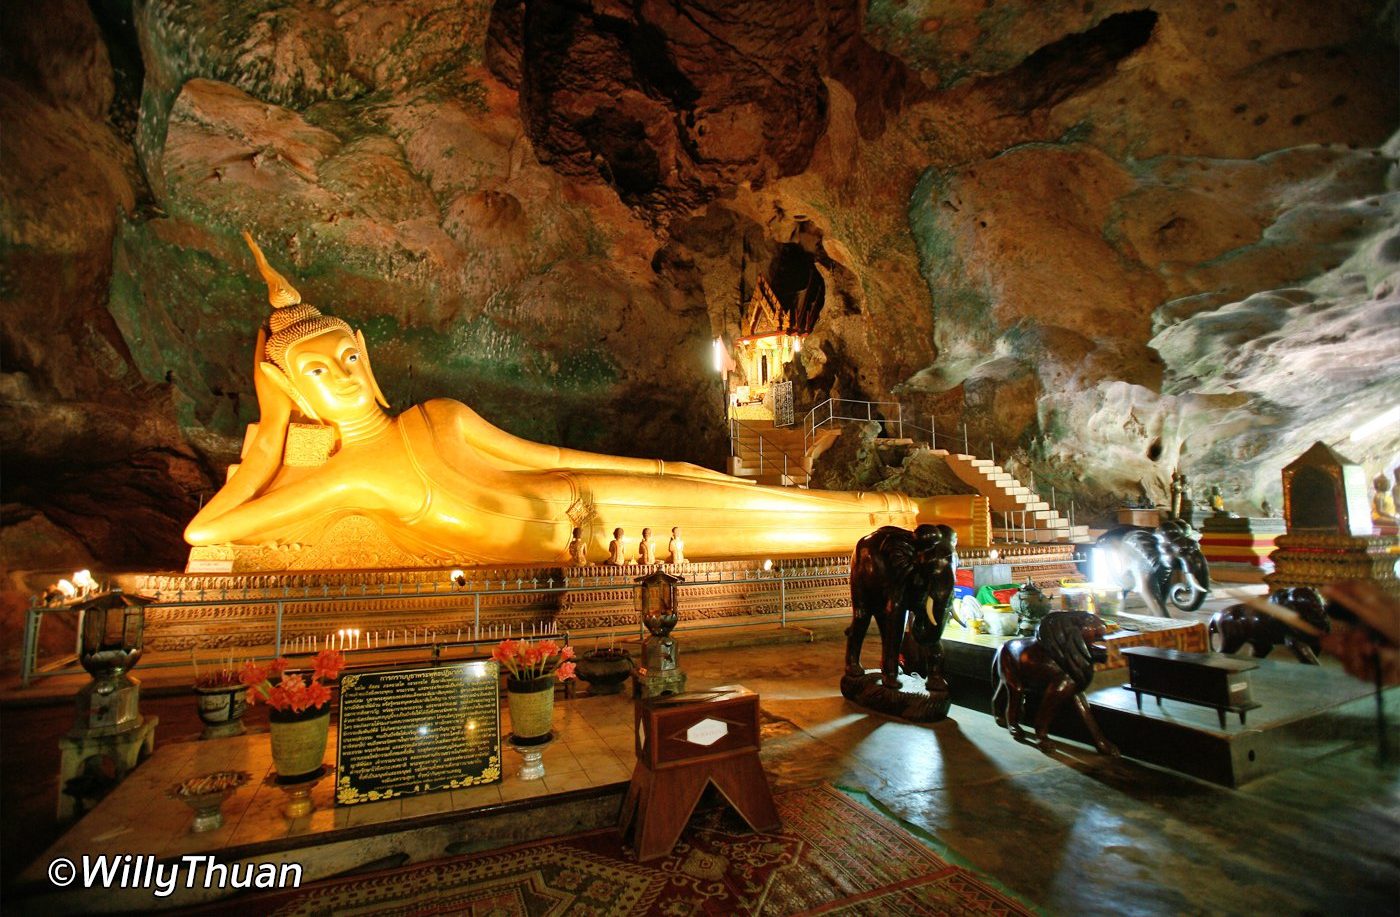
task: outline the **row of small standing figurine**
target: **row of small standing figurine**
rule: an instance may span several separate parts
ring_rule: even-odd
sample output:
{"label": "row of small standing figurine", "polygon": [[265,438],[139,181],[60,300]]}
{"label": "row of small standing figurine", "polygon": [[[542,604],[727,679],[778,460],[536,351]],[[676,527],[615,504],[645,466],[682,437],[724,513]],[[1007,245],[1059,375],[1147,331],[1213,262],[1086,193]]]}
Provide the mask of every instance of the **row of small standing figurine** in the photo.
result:
{"label": "row of small standing figurine", "polygon": [[[574,566],[585,566],[589,564],[587,557],[587,541],[583,536],[580,526],[572,529],[572,538],[568,547],[568,560]],[[635,563],[641,565],[657,564],[655,542],[651,541],[651,528],[643,528],[641,541],[638,545]],[[627,563],[623,541],[625,531],[619,527],[614,530],[608,558],[603,563],[609,565],[623,565]],[[668,563],[675,564],[685,563],[684,546],[679,527],[673,527],[668,545]]]}

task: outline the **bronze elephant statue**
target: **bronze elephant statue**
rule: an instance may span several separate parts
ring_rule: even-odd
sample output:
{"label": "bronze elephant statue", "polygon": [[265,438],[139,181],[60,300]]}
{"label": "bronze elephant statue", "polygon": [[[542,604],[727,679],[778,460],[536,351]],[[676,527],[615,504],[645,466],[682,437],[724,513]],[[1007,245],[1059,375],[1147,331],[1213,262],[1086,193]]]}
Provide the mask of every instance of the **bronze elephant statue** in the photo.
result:
{"label": "bronze elephant statue", "polygon": [[[1249,644],[1253,657],[1264,658],[1277,644],[1283,644],[1304,664],[1318,665],[1317,653],[1321,651],[1318,637],[1293,628],[1275,617],[1244,604],[1234,604],[1214,614],[1208,624],[1210,647],[1217,652],[1234,653]],[[1269,596],[1268,603],[1288,608],[1297,613],[1302,620],[1324,634],[1330,632],[1330,622],[1320,595],[1308,586],[1274,590]]]}
{"label": "bronze elephant statue", "polygon": [[[865,673],[860,660],[861,648],[871,620],[875,619],[881,638],[881,684],[885,689],[898,691],[902,655],[904,671],[925,676],[929,693],[947,695],[947,685],[943,678],[941,639],[949,612],[957,565],[956,534],[950,526],[923,524],[912,531],[886,525],[859,540],[853,554],[850,579],[852,602],[852,624],[847,628],[846,673],[850,679],[861,679]],[[906,641],[906,623],[910,632]]]}
{"label": "bronze elephant statue", "polygon": [[1117,584],[1124,592],[1137,591],[1154,614],[1168,618],[1167,601],[1182,611],[1195,611],[1202,605],[1209,589],[1209,566],[1189,526],[1180,520],[1168,519],[1154,530],[1124,525],[1110,530],[1095,541],[1095,550],[1107,550],[1116,554],[1119,580]]}

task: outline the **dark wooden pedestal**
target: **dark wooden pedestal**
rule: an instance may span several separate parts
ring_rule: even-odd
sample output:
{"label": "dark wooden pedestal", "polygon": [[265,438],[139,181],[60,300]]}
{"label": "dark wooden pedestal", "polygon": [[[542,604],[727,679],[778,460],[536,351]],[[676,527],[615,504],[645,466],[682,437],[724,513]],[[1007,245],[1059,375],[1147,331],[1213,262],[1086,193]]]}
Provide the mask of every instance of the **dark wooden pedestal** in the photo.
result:
{"label": "dark wooden pedestal", "polygon": [[621,813],[620,830],[625,837],[632,828],[638,861],[647,861],[670,853],[709,782],[714,784],[740,816],[756,831],[776,830],[781,824],[759,758],[760,741],[758,695],[736,685],[709,691],[636,701],[635,712],[637,763]]}

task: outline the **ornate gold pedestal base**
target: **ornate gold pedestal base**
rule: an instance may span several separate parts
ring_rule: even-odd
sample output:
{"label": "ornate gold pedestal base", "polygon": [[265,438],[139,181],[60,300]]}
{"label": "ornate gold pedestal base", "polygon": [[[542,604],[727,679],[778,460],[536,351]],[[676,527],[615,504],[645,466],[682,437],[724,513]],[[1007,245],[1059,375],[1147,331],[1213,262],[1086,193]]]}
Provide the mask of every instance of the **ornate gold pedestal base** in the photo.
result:
{"label": "ornate gold pedestal base", "polygon": [[315,810],[315,805],[311,797],[312,790],[327,772],[328,768],[324,764],[321,769],[311,774],[290,780],[277,777],[275,773],[268,777],[268,783],[283,791],[287,796],[288,801],[282,810],[284,816],[290,820],[308,816]]}
{"label": "ornate gold pedestal base", "polygon": [[1336,534],[1291,533],[1277,537],[1276,546],[1271,558],[1276,570],[1264,578],[1271,590],[1302,586],[1318,588],[1334,583],[1356,580],[1376,582],[1388,595],[1400,598],[1400,579],[1395,568],[1400,561],[1400,538],[1393,536],[1377,536],[1361,537]]}

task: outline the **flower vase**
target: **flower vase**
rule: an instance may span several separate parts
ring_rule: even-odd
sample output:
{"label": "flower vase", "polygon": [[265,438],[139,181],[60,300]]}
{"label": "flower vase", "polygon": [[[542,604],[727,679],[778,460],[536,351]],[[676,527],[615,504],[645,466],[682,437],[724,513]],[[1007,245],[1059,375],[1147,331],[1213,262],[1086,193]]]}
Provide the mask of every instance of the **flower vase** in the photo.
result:
{"label": "flower vase", "polygon": [[536,744],[548,741],[551,737],[554,701],[555,674],[551,673],[529,679],[507,678],[507,697],[514,738],[519,744]]}
{"label": "flower vase", "polygon": [[308,710],[299,714],[289,711],[269,710],[269,724],[273,760],[280,780],[289,781],[309,777],[320,772],[326,752],[330,714],[328,705],[322,708]]}

